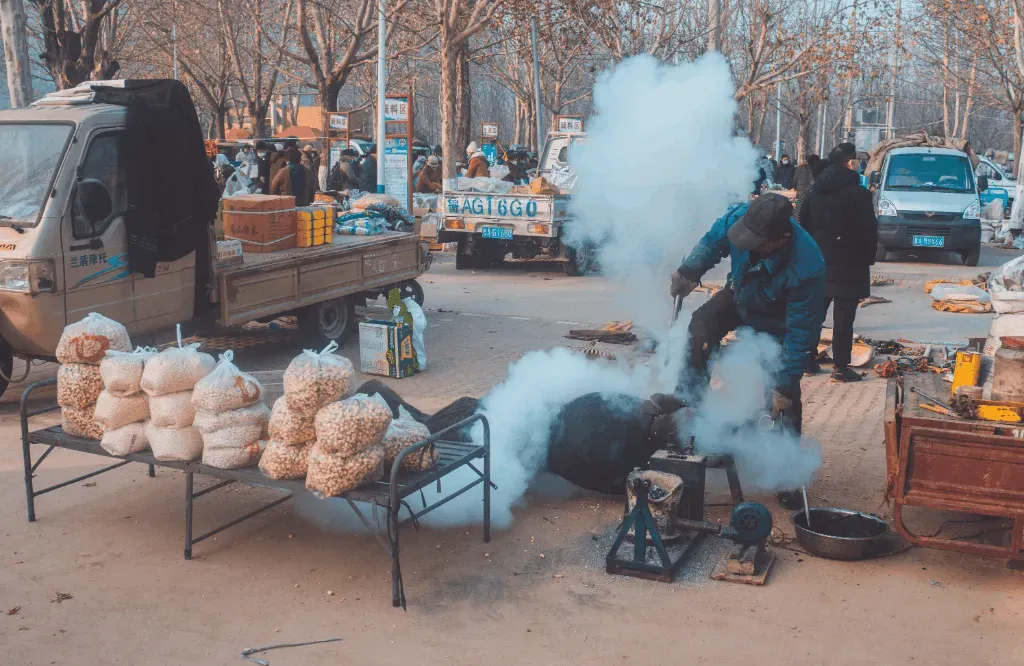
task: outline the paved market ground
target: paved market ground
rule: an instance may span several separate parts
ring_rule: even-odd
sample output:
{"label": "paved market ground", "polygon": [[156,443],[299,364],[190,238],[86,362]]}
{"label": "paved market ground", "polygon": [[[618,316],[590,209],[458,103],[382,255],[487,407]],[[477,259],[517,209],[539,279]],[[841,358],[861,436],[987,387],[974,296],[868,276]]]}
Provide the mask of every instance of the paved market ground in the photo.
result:
{"label": "paved market ground", "polygon": [[[491,544],[482,544],[479,527],[403,532],[402,550],[409,612],[390,607],[389,561],[371,536],[339,533],[308,517],[310,504],[285,505],[198,545],[192,562],[182,560],[183,476],[165,470],[148,479],[144,467],[131,465],[37,500],[38,523],[26,522],[16,410],[20,391],[12,389],[0,404],[0,612],[0,641],[5,664],[240,664],[243,648],[340,636],[341,643],[276,651],[261,655],[275,666],[334,664],[526,664],[737,663],[740,659],[775,664],[1017,664],[1024,617],[1024,579],[995,560],[920,549],[856,564],[821,560],[782,547],[768,586],[757,588],[712,582],[706,578],[716,547],[712,541],[678,582],[668,585],[605,575],[602,561],[607,535],[621,515],[619,499],[531,492],[510,530],[497,532]],[[505,377],[508,364],[527,351],[561,345],[569,326],[620,318],[608,305],[613,285],[600,277],[566,278],[556,267],[519,265],[472,274],[458,273],[445,257],[424,278],[428,307],[430,372],[401,382],[402,395],[428,411],[460,395],[480,396]],[[889,513],[882,503],[883,469],[881,410],[884,381],[874,378],[854,386],[835,385],[820,377],[805,380],[806,429],[824,445],[826,465],[811,492],[813,503]],[[932,277],[972,277],[1014,255],[987,249],[977,270],[957,265],[951,256],[908,258],[875,267],[898,282],[876,292],[894,302],[860,309],[857,331],[868,336],[955,340],[986,334],[989,317],[933,312],[920,286]],[[273,496],[268,490],[238,488],[197,500],[197,530],[221,523]],[[100,458],[56,451],[38,472],[40,484],[99,468]],[[268,345],[244,354],[243,367],[280,368],[299,346]],[[757,497],[773,508],[777,524],[791,534],[786,517],[768,497]],[[53,375],[52,366],[34,367],[32,378]],[[721,502],[727,497],[719,485],[708,501]],[[343,351],[356,358],[352,342]]]}

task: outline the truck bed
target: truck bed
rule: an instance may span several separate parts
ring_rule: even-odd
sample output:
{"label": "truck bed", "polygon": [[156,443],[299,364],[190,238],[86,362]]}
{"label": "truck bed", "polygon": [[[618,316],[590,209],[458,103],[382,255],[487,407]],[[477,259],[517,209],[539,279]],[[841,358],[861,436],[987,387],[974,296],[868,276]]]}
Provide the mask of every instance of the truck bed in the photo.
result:
{"label": "truck bed", "polygon": [[259,318],[291,311],[305,306],[393,283],[416,278],[420,273],[420,244],[418,236],[412,233],[388,232],[377,236],[359,236],[335,235],[331,244],[307,248],[295,248],[268,253],[246,253],[242,265],[216,269],[220,296],[220,325],[225,326],[240,325]]}

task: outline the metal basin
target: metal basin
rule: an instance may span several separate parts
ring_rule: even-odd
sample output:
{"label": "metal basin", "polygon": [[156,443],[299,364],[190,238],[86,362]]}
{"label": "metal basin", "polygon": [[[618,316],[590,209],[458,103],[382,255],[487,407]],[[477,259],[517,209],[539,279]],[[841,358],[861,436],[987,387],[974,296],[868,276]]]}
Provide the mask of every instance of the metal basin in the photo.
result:
{"label": "metal basin", "polygon": [[789,518],[795,529],[797,540],[808,552],[821,557],[844,560],[856,560],[871,557],[879,553],[883,546],[890,531],[887,523],[879,517],[851,510],[835,508],[810,508],[812,529],[808,528],[805,514],[803,510],[794,511]]}

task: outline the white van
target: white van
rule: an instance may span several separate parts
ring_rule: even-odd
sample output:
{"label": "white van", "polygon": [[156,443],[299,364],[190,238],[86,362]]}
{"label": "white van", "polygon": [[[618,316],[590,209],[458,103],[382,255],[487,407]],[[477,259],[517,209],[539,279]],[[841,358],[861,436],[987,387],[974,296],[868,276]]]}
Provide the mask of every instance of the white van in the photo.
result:
{"label": "white van", "polygon": [[960,253],[964,265],[976,266],[979,260],[981,239],[981,208],[979,192],[987,189],[987,177],[976,177],[967,153],[951,149],[932,147],[897,148],[888,153],[880,171],[871,174],[878,220],[878,244],[876,261],[884,261],[889,250],[933,248]]}

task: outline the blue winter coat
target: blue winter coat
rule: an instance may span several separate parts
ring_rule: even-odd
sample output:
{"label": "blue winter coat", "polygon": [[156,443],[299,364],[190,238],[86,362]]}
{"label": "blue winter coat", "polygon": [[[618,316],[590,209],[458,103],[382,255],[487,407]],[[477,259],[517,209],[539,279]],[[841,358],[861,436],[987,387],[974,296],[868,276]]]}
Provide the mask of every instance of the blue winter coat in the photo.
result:
{"label": "blue winter coat", "polygon": [[736,309],[742,323],[757,331],[767,333],[778,339],[782,347],[782,367],[778,375],[779,386],[796,386],[814,358],[824,317],[825,279],[825,265],[820,250],[811,236],[791,219],[792,241],[782,248],[760,259],[754,266],[751,262],[751,252],[738,249],[728,241],[728,229],[746,213],[749,204],[732,206],[723,217],[718,219],[680,266],[679,271],[686,278],[695,282],[728,255],[731,259],[731,271],[728,284],[733,290]]}

